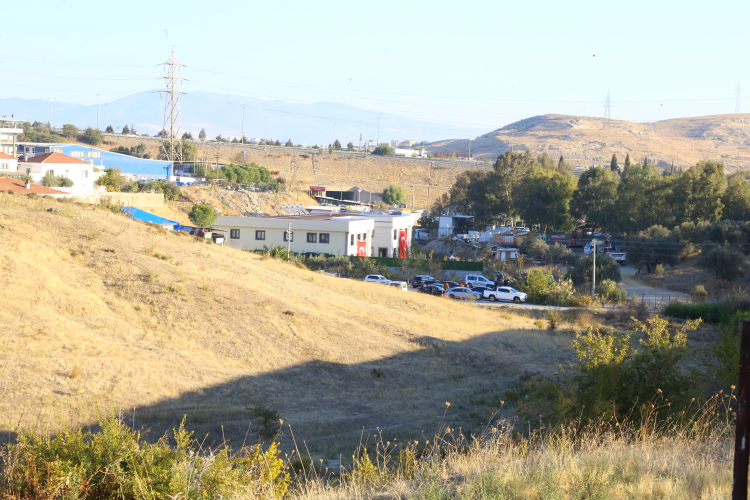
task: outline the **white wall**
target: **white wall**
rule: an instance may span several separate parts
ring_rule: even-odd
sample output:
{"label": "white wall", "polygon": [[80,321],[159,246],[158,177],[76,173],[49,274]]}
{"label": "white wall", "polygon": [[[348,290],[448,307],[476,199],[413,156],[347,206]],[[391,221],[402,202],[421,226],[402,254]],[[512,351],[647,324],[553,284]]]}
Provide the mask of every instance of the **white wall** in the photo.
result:
{"label": "white wall", "polygon": [[41,180],[48,171],[53,171],[56,176],[66,176],[74,182],[72,188],[54,188],[73,194],[87,195],[94,193],[95,182],[101,174],[101,172],[96,173],[93,171],[94,165],[76,163],[72,164],[37,163],[29,162],[20,162],[18,166],[19,171],[24,175],[31,169],[30,175],[35,183],[40,183]]}
{"label": "white wall", "polygon": [[17,171],[18,167],[18,159],[8,159],[0,158],[0,173],[8,173]]}

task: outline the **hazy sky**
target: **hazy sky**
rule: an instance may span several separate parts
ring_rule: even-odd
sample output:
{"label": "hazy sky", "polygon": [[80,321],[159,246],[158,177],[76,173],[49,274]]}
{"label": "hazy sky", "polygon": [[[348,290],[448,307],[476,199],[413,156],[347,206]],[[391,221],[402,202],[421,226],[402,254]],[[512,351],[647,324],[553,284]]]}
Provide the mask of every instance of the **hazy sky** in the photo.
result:
{"label": "hazy sky", "polygon": [[344,103],[371,110],[450,124],[458,135],[479,134],[529,116],[554,112],[602,117],[604,98],[611,91],[613,119],[648,121],[687,116],[734,113],[736,85],[744,87],[741,111],[750,113],[750,2],[613,2],[397,1],[357,2],[329,1],[152,1],[2,0],[3,27],[0,31],[0,97],[49,98],[84,104],[95,104],[97,92],[102,102],[162,86],[160,63],[168,60],[173,44],[183,65],[185,100],[195,90],[308,103],[322,101]]}

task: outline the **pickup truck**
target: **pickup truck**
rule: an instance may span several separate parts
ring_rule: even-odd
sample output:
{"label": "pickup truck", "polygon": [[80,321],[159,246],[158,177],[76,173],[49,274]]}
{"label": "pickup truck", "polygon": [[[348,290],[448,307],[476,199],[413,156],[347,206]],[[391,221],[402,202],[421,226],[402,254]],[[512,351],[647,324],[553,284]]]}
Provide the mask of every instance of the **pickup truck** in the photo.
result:
{"label": "pickup truck", "polygon": [[484,290],[483,297],[492,301],[510,301],[517,303],[526,302],[527,298],[527,293],[519,292],[510,287],[501,286],[494,290]]}

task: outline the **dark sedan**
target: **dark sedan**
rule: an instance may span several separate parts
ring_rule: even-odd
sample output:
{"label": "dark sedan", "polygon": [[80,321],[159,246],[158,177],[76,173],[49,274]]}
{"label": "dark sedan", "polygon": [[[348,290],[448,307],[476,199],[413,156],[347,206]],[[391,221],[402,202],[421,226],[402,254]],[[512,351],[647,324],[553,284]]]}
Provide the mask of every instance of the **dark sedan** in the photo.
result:
{"label": "dark sedan", "polygon": [[430,285],[425,285],[420,288],[418,292],[439,296],[443,296],[444,292],[442,285],[436,284],[432,284]]}
{"label": "dark sedan", "polygon": [[475,291],[479,293],[482,298],[485,290],[488,290],[495,291],[496,287],[493,285],[490,285],[486,286],[480,286],[468,287],[473,291]]}

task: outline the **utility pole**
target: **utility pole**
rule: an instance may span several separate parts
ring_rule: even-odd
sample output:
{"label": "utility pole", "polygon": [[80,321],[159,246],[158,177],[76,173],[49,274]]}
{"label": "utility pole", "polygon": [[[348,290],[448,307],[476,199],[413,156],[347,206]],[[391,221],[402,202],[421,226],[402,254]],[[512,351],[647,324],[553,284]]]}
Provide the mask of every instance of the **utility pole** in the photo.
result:
{"label": "utility pole", "polygon": [[336,133],[336,128],[337,122],[334,122],[334,145],[337,138]]}
{"label": "utility pole", "polygon": [[180,85],[183,79],[179,74],[179,68],[182,66],[176,58],[175,50],[173,46],[170,59],[161,65],[165,67],[165,75],[162,77],[165,81],[165,89],[158,92],[165,93],[165,104],[163,120],[163,131],[167,133],[167,137],[162,137],[162,148],[165,154],[167,161],[180,163],[183,161],[182,150],[180,143],[180,110],[179,99],[180,93]]}
{"label": "utility pole", "polygon": [[750,448],[748,444],[750,437],[750,401],[747,394],[750,389],[750,321],[744,320],[742,324],[739,359],[739,373],[737,399],[736,426],[735,451],[733,465],[732,500],[746,500],[748,491],[748,467],[750,460]]}
{"label": "utility pole", "polygon": [[99,98],[100,94],[96,94],[97,96],[97,118],[96,122],[97,126],[97,130],[99,130]]}
{"label": "utility pole", "polygon": [[53,130],[56,129],[56,97],[52,99],[54,99],[54,108],[53,113],[54,123]]}
{"label": "utility pole", "polygon": [[595,296],[596,274],[596,255],[597,251],[596,246],[598,242],[596,241],[598,240],[592,240],[593,256],[592,280],[592,298],[596,297]]}
{"label": "utility pole", "polygon": [[366,124],[365,143],[365,153],[367,156],[367,152],[369,148],[368,137],[368,125]]}
{"label": "utility pole", "polygon": [[362,134],[360,134],[358,150],[358,152],[361,152]]}
{"label": "utility pole", "polygon": [[264,117],[264,149],[266,149],[267,145],[267,117]]}
{"label": "utility pole", "polygon": [[607,129],[611,128],[610,119],[610,93],[608,89],[608,93],[606,98],[605,107],[605,112],[603,128],[607,128]]}
{"label": "utility pole", "polygon": [[377,135],[376,144],[376,148],[379,147],[379,122],[381,118],[382,117],[378,117],[378,126]]}
{"label": "utility pole", "polygon": [[468,157],[470,161],[471,159],[471,141],[472,139],[471,135],[472,135],[470,130],[469,139],[469,149],[468,151],[469,155]]}
{"label": "utility pole", "polygon": [[242,136],[241,137],[241,143],[244,144],[244,120],[245,106],[242,106],[242,125],[241,132]]}
{"label": "utility pole", "polygon": [[50,122],[49,119],[49,102],[50,98],[47,98],[47,118],[46,122],[49,127]]}

